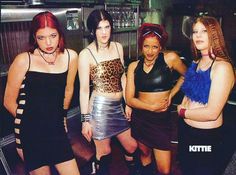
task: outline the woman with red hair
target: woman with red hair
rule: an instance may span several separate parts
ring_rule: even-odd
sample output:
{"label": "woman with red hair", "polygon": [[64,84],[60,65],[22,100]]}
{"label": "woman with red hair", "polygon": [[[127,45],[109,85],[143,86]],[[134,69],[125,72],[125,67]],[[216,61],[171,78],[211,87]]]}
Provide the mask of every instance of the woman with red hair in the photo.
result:
{"label": "woman with red hair", "polygon": [[179,142],[178,146],[179,150],[180,165],[184,175],[215,175],[222,174],[222,167],[224,155],[222,153],[224,148],[223,123],[224,114],[223,109],[235,82],[235,75],[231,59],[228,54],[225,43],[221,27],[216,18],[208,16],[200,16],[193,21],[191,43],[194,60],[185,75],[185,80],[181,88],[185,95],[181,103],[178,107],[179,116],[182,118],[179,127]]}
{"label": "woman with red hair", "polygon": [[130,64],[128,69],[126,93],[127,104],[133,108],[133,112],[131,121],[132,135],[138,142],[139,147],[141,151],[141,160],[143,167],[142,173],[150,175],[155,173],[153,172],[151,163],[152,159],[152,150],[153,152],[158,172],[162,174],[170,174],[171,166],[171,130],[169,106],[173,97],[178,91],[183,81],[182,76],[179,79],[173,87],[173,78],[172,73],[174,69],[182,75],[187,71],[185,66],[182,62],[177,54],[171,51],[167,52],[163,52],[168,35],[163,26],[156,24],[144,23],[139,29],[139,48],[142,53],[142,57],[141,59]]}
{"label": "woman with red hair", "polygon": [[57,19],[51,12],[41,12],[34,17],[32,21],[30,33],[30,47],[29,51],[17,55],[12,64],[9,71],[4,100],[4,104],[7,109],[15,118],[15,133],[17,150],[20,156],[25,163],[26,171],[33,175],[46,174],[50,174],[50,166],[54,164],[60,175],[80,175],[70,143],[67,137],[65,122],[66,114],[72,97],[75,77],[77,70],[77,53],[70,49],[65,49],[65,44],[64,37]]}

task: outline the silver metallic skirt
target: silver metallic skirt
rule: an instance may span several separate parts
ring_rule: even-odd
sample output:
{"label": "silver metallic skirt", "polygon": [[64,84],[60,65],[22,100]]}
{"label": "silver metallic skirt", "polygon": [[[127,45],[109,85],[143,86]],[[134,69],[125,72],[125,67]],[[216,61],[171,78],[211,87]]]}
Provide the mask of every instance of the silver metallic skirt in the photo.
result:
{"label": "silver metallic skirt", "polygon": [[125,115],[121,100],[114,99],[101,96],[92,96],[90,100],[90,112],[91,116],[90,123],[92,124],[93,130],[93,139],[100,140],[114,136],[128,129],[129,129],[129,124],[126,118],[125,119]]}

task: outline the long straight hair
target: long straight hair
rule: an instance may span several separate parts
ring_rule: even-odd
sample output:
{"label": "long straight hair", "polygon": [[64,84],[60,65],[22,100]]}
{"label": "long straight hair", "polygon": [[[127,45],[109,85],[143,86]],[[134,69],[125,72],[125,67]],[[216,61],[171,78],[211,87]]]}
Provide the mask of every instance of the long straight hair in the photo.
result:
{"label": "long straight hair", "polygon": [[[216,18],[208,16],[203,16],[196,18],[193,24],[193,28],[197,22],[199,22],[203,24],[207,30],[209,43],[208,48],[209,48],[208,51],[209,57],[214,60],[217,59],[223,60],[228,62],[232,63],[232,61],[230,57],[226,48],[225,42],[222,30],[220,25]],[[191,46],[193,55],[195,60],[198,60],[201,56],[201,54],[199,50],[198,51],[193,41],[193,39],[191,39]]]}

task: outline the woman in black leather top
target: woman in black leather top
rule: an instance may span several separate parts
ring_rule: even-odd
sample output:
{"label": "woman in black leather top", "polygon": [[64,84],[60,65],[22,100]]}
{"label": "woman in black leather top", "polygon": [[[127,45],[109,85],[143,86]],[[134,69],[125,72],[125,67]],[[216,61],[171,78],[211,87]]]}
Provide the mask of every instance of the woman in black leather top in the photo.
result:
{"label": "woman in black leather top", "polygon": [[160,52],[164,49],[168,36],[165,30],[161,25],[145,23],[139,29],[139,48],[142,52],[142,59],[134,62],[129,65],[127,79],[126,96],[128,105],[134,108],[131,121],[132,135],[138,141],[141,152],[141,160],[143,167],[143,174],[154,174],[156,170],[152,170],[151,159],[152,151],[153,151],[158,172],[162,174],[170,174],[171,166],[170,136],[171,132],[170,123],[170,112],[168,108],[171,102],[172,97],[178,92],[183,81],[182,76],[179,79],[175,85],[172,85],[173,81],[172,71],[175,70],[182,75],[184,74],[186,70],[186,66],[182,62],[179,57],[175,52]]}

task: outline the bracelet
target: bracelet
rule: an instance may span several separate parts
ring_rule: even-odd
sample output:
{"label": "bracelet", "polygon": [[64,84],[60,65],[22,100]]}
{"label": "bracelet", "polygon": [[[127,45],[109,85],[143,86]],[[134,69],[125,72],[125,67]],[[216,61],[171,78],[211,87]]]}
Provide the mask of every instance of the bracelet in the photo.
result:
{"label": "bracelet", "polygon": [[185,114],[186,110],[185,108],[181,108],[179,112],[179,116],[183,118],[185,118]]}
{"label": "bracelet", "polygon": [[90,114],[81,114],[81,122],[89,122],[90,120]]}

